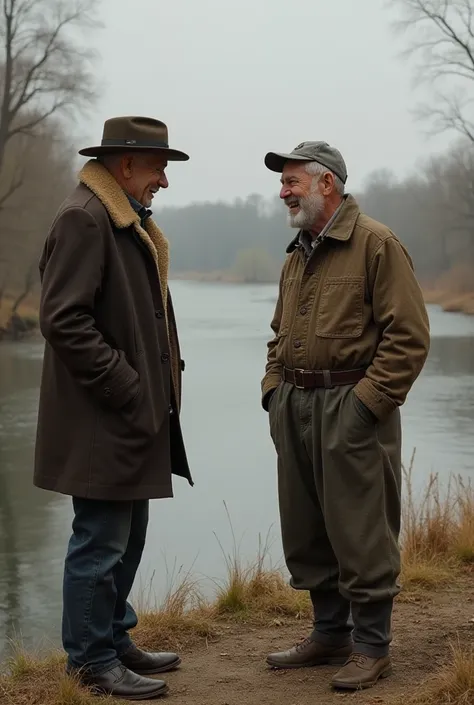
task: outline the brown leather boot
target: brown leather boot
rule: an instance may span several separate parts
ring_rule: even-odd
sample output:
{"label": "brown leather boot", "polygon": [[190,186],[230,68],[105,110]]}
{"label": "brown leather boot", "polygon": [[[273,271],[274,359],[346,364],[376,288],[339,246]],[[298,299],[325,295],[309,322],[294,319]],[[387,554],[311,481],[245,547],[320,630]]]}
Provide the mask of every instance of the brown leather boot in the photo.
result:
{"label": "brown leather boot", "polygon": [[349,658],[343,667],[336,673],[331,682],[332,687],[342,689],[356,690],[369,688],[375,685],[380,678],[386,678],[392,674],[392,669],[390,657],[373,658],[363,654],[354,652]]}
{"label": "brown leather boot", "polygon": [[286,651],[270,654],[267,658],[267,664],[274,668],[283,669],[287,669],[309,667],[321,665],[340,665],[346,662],[352,651],[352,644],[336,647],[331,647],[307,638],[296,646]]}

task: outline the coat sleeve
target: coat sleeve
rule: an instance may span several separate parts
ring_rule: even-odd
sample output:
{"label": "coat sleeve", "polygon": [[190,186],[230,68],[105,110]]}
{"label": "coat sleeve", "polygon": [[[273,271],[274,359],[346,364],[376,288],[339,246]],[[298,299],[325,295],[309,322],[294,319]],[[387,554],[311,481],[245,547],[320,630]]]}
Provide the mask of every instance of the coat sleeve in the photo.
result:
{"label": "coat sleeve", "polygon": [[112,408],[119,409],[135,397],[139,390],[139,376],[126,360],[124,352],[113,348],[97,328],[94,316],[94,302],[100,291],[105,269],[105,242],[103,234],[93,216],[82,208],[71,207],[63,212],[54,224],[45,246],[40,264],[42,286],[40,306],[40,327],[42,334],[75,380],[85,388],[89,389],[100,401]]}
{"label": "coat sleeve", "polygon": [[264,377],[261,384],[262,390],[262,405],[265,410],[268,410],[268,404],[271,396],[274,391],[280,384],[282,377],[282,365],[276,360],[276,350],[282,314],[282,295],[283,269],[280,279],[278,297],[271,326],[274,336],[267,345],[267,360]]}
{"label": "coat sleeve", "polygon": [[381,243],[369,264],[369,286],[371,294],[374,320],[380,331],[379,343],[372,362],[367,370],[366,375],[355,387],[355,392],[361,401],[381,420],[397,407],[404,403],[408,393],[421,371],[428,355],[430,344],[429,321],[421,290],[415,276],[411,260],[401,243],[393,236]]}

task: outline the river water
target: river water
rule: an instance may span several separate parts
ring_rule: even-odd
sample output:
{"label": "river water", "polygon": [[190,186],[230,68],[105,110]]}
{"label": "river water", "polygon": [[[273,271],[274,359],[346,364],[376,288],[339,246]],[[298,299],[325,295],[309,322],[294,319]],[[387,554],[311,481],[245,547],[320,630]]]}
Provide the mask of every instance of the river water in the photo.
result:
{"label": "river water", "polygon": [[[175,499],[152,502],[148,542],[135,592],[161,595],[187,570],[202,579],[205,590],[226,573],[223,552],[233,552],[233,530],[242,558],[250,560],[257,555],[259,541],[270,537],[270,557],[274,565],[281,565],[275,470],[275,456],[268,432],[267,417],[260,406],[260,385],[276,292],[274,286],[250,286],[173,282],[172,289],[186,366],[183,399],[183,427],[196,487],[192,488],[178,477],[175,481]],[[11,639],[22,638],[26,645],[57,642],[60,628],[62,567],[71,524],[70,500],[32,487],[32,466],[42,350],[42,343],[0,345],[0,655]],[[429,308],[433,342],[427,364],[402,410],[404,437],[404,460],[408,464],[415,448],[414,483],[420,489],[432,471],[447,479],[452,472],[467,478],[474,478],[474,318],[445,313],[434,307]]]}

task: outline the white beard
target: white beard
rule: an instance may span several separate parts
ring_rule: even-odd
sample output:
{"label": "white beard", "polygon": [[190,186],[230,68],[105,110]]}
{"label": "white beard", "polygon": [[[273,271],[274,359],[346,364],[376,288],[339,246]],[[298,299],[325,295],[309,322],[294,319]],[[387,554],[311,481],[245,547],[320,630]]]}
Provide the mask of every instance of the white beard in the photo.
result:
{"label": "white beard", "polygon": [[293,216],[290,211],[288,214],[288,223],[291,228],[302,229],[308,229],[315,225],[324,208],[324,198],[319,192],[315,192],[304,198],[300,198],[298,204],[300,209],[298,213]]}

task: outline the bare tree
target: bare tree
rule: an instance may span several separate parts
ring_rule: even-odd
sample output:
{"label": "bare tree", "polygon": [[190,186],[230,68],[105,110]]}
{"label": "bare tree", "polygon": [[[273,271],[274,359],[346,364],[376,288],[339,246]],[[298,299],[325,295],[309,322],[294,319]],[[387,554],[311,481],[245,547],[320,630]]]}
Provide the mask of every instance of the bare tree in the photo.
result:
{"label": "bare tree", "polygon": [[[69,111],[77,111],[89,104],[94,92],[95,81],[92,70],[93,53],[81,35],[85,29],[90,30],[99,26],[96,16],[97,0],[0,0],[0,44],[3,57],[0,53],[0,175],[5,161],[6,148],[12,139],[35,136],[37,130],[51,116]],[[21,168],[12,175],[9,183],[0,196],[0,208],[22,184],[23,174]]]}
{"label": "bare tree", "polygon": [[14,315],[17,313],[19,307],[24,300],[31,292],[37,280],[37,258],[35,258],[29,265],[26,272],[25,277],[23,289],[14,301],[11,310],[11,314]]}
{"label": "bare tree", "polygon": [[395,0],[390,3],[390,8],[400,9],[401,18],[394,23],[397,30],[403,33],[408,45],[405,55],[416,60],[416,77],[419,85],[426,84],[433,99],[419,108],[418,115],[432,125],[433,132],[456,131],[474,144],[474,108],[471,96],[474,88],[474,0]]}

